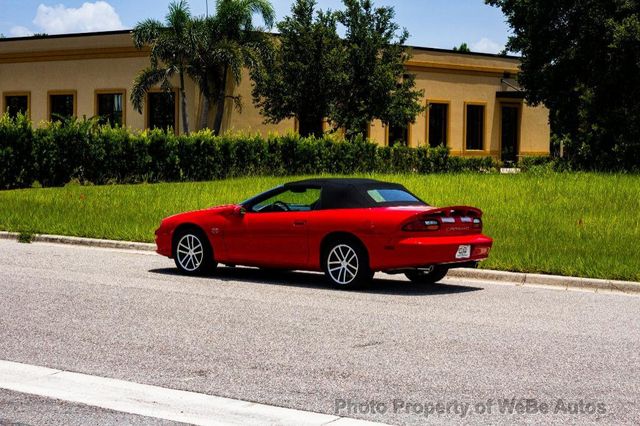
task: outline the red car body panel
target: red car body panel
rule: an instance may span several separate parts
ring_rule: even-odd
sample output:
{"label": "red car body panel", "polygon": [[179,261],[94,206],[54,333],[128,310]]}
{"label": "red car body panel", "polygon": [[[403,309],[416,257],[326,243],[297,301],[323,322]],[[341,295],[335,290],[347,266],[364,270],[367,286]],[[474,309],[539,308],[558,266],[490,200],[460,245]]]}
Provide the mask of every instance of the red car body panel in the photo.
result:
{"label": "red car body panel", "polygon": [[[471,207],[451,207],[442,209],[426,206],[365,208],[292,212],[254,213],[239,214],[240,206],[230,205],[176,215],[165,219],[156,233],[157,253],[172,258],[172,241],[174,233],[180,226],[196,226],[206,234],[213,249],[215,259],[218,263],[275,268],[321,271],[322,242],[330,235],[347,234],[360,240],[367,249],[371,271],[388,271],[423,267],[440,264],[451,264],[481,261],[487,258],[493,243],[492,239],[482,234],[480,228],[469,222],[469,216],[480,219],[483,212]],[[443,222],[437,231],[405,231],[405,225],[425,217],[434,217]],[[457,260],[456,253],[461,245],[471,245],[471,257]]]}

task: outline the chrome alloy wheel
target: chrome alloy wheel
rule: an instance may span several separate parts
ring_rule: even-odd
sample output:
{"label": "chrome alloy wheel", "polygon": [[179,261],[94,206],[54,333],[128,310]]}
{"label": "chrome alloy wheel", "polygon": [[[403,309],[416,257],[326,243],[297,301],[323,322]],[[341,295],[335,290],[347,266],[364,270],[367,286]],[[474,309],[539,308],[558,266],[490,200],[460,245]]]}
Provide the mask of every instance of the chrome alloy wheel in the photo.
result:
{"label": "chrome alloy wheel", "polygon": [[333,248],[329,254],[327,262],[327,269],[331,277],[337,284],[344,285],[349,285],[356,279],[359,269],[359,260],[357,254],[354,249],[347,245],[338,245]]}
{"label": "chrome alloy wheel", "polygon": [[176,256],[179,263],[187,272],[193,272],[197,270],[203,262],[204,256],[204,248],[202,243],[198,237],[192,234],[185,234],[179,241],[177,245]]}

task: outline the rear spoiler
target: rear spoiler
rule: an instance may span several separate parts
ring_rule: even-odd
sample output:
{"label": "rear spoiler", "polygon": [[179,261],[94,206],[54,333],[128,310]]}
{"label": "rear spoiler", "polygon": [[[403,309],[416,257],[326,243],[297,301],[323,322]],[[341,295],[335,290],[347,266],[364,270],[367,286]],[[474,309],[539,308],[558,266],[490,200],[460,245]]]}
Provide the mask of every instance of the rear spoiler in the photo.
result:
{"label": "rear spoiler", "polygon": [[436,208],[425,213],[430,216],[449,217],[465,217],[480,218],[483,216],[483,212],[479,209],[474,207],[466,206],[450,206],[452,207]]}

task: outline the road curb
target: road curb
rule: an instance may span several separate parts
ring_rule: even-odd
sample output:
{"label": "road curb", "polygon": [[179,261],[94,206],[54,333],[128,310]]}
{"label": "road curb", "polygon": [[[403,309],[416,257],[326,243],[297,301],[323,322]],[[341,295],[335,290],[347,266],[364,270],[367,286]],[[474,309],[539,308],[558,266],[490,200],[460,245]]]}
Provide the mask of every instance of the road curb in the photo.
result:
{"label": "road curb", "polygon": [[[31,242],[53,243],[60,244],[78,245],[82,246],[104,248],[143,251],[156,251],[155,244],[124,241],[108,240],[89,238],[39,234],[35,234],[31,236]],[[0,239],[18,240],[21,234],[12,232],[0,232]]]}
{"label": "road curb", "polygon": [[[535,285],[558,287],[566,289],[575,289],[592,290],[596,292],[615,292],[629,294],[640,293],[640,282],[620,281],[549,275],[500,271],[492,270],[463,268],[451,270],[447,276],[451,278],[491,281],[510,283],[520,286]],[[37,234],[31,236],[31,242],[38,242],[77,245],[91,247],[142,251],[153,252],[156,248],[155,244],[124,241],[104,240],[100,239],[51,235],[41,235]],[[0,231],[0,239],[18,240],[20,233]]]}
{"label": "road curb", "polygon": [[451,278],[468,279],[512,283],[518,286],[544,286],[559,287],[565,289],[575,289],[592,290],[596,292],[616,292],[628,294],[640,293],[640,282],[608,280],[573,277],[551,275],[524,273],[511,272],[477,269],[468,269],[464,268],[451,270],[447,276]]}

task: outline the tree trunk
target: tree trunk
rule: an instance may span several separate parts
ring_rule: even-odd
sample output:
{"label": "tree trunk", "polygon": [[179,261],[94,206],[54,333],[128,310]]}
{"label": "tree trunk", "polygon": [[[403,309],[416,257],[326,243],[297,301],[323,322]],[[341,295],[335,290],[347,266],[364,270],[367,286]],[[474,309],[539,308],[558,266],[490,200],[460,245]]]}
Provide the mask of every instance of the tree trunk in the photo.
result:
{"label": "tree trunk", "polygon": [[216,102],[216,114],[214,124],[214,135],[220,135],[224,113],[226,98],[226,88],[228,69],[225,64],[221,82],[219,86],[219,91]]}
{"label": "tree trunk", "polygon": [[202,130],[208,128],[208,121],[210,106],[209,95],[207,94],[203,94],[203,103],[200,120],[200,130]]}
{"label": "tree trunk", "polygon": [[303,118],[299,117],[298,120],[299,125],[298,132],[302,137],[308,137],[313,136],[317,138],[321,138],[324,134],[323,123],[323,118]]}
{"label": "tree trunk", "polygon": [[185,85],[184,72],[180,70],[180,85],[181,105],[181,109],[183,128],[183,133],[187,136],[189,133],[189,126],[187,110],[187,101],[186,96]]}
{"label": "tree trunk", "polygon": [[345,138],[350,141],[355,139],[356,137],[360,135],[366,138],[368,134],[368,125],[361,123],[352,123],[352,125],[345,127]]}

